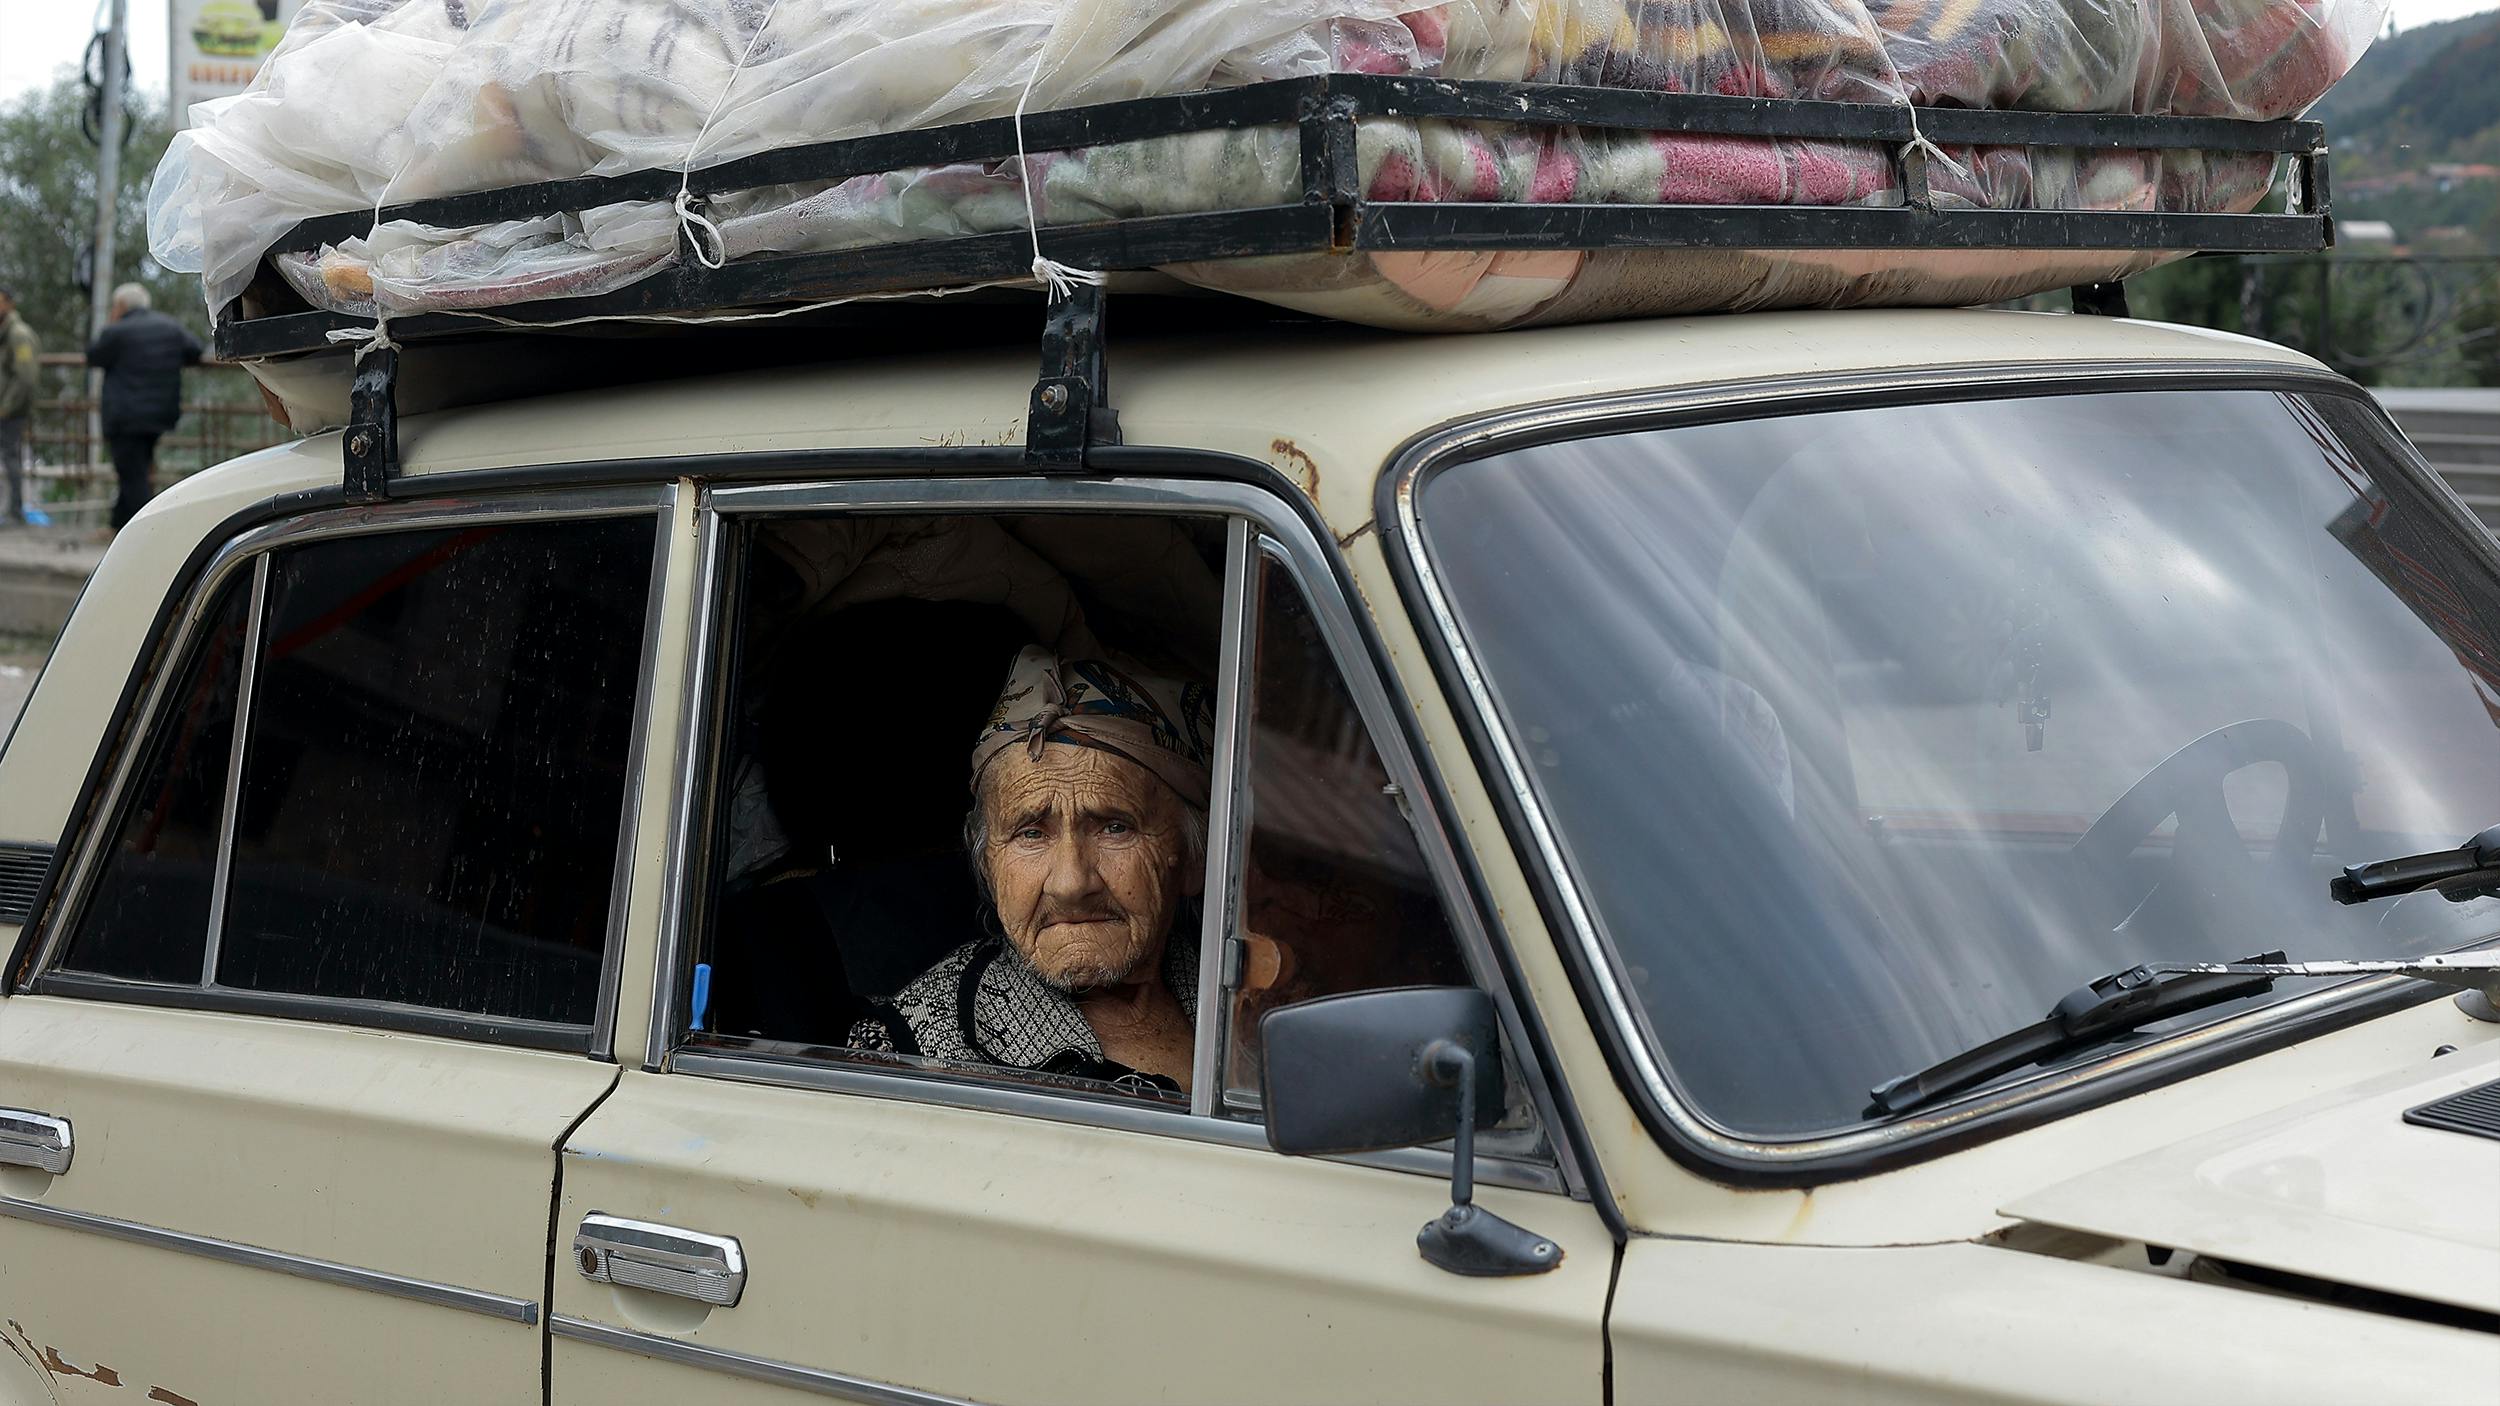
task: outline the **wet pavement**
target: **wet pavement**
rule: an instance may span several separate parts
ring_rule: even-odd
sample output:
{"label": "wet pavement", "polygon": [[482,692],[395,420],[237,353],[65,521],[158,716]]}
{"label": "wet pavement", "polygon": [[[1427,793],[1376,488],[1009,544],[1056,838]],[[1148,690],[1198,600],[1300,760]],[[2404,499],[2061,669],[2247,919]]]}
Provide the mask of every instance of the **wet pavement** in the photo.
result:
{"label": "wet pavement", "polygon": [[9,652],[12,636],[31,637],[40,644],[56,636],[77,596],[106,550],[101,534],[94,528],[36,527],[0,524],[0,653]]}
{"label": "wet pavement", "polygon": [[93,527],[30,527],[0,524],[0,737],[14,724],[51,645],[84,583],[103,554],[104,544]]}

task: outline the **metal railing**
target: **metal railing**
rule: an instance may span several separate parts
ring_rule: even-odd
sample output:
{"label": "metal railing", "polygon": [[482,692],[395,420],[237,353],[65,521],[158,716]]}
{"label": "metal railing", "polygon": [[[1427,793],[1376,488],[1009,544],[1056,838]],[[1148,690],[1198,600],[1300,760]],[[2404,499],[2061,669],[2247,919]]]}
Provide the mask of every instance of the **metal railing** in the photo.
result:
{"label": "metal railing", "polygon": [[2244,257],[2240,264],[2240,330],[2302,350],[2368,385],[2485,385],[2500,368],[2500,255],[2352,254]]}
{"label": "metal railing", "polygon": [[[105,445],[92,433],[94,402],[88,395],[84,356],[72,352],[39,357],[42,388],[31,421],[32,476],[27,489],[29,504],[57,522],[103,521],[116,495],[116,477]],[[210,364],[185,372],[182,418],[157,444],[154,481],[158,490],[217,463],[294,437],[270,417],[249,374],[236,365]]]}

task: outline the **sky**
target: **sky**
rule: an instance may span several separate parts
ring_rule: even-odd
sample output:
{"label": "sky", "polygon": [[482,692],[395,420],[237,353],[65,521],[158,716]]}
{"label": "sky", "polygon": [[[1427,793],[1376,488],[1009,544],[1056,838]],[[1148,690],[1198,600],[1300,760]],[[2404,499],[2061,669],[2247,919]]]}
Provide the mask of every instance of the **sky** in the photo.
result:
{"label": "sky", "polygon": [[[104,11],[95,0],[0,0],[0,102],[48,82],[61,70],[75,68]],[[129,0],[131,57],[136,81],[143,88],[161,97],[167,86],[167,6],[163,0]],[[2500,0],[2393,0],[2393,16],[2400,29],[2500,8]]]}
{"label": "sky", "polygon": [[[103,8],[93,0],[0,0],[0,101],[49,83],[58,71],[76,69],[90,38],[102,25]],[[138,84],[161,98],[167,87],[167,7],[163,0],[128,0],[132,73]]]}

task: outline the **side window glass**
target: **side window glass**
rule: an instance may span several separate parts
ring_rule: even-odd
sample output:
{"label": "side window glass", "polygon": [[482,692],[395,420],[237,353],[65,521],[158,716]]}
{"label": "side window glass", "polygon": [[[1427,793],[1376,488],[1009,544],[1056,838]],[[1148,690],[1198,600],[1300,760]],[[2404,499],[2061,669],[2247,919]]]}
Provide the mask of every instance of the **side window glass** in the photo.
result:
{"label": "side window glass", "polygon": [[61,962],[66,970],[129,980],[196,985],[201,976],[239,687],[243,671],[252,570],[233,571],[176,669],[156,726],[125,789],[121,823]]}
{"label": "side window glass", "polygon": [[646,620],[654,531],[648,516],[386,533],[317,542],[275,555],[242,766],[232,864],[214,979],[226,987],[574,1024],[592,1021],[606,938]]}
{"label": "side window glass", "polygon": [[1219,520],[1102,514],[732,519],[732,614],[724,625],[704,926],[683,1010],[698,1050],[820,1058],[1185,1108],[1197,1027],[1196,999],[1225,528]]}
{"label": "side window glass", "polygon": [[[722,629],[699,937],[679,985],[684,1046],[695,1053],[828,1061],[1256,1117],[1259,1088],[1258,1018],[1283,1004],[1363,990],[1472,981],[1399,796],[1293,575],[1262,558],[1253,564],[1243,851],[1208,855],[1226,523],[1104,514],[731,520],[731,596]],[[1238,865],[1237,918],[1211,1009],[1198,1009],[1209,875]],[[1191,1098],[1203,1042],[1215,1044],[1215,1089]]]}
{"label": "side window glass", "polygon": [[1242,874],[1242,946],[1229,1006],[1225,1101],[1235,1109],[1255,1108],[1259,1089],[1258,1020],[1268,1010],[1317,997],[1409,985],[1465,985],[1471,981],[1398,794],[1298,586],[1273,558],[1262,558],[1257,579],[1259,600],[1247,769],[1248,830]]}

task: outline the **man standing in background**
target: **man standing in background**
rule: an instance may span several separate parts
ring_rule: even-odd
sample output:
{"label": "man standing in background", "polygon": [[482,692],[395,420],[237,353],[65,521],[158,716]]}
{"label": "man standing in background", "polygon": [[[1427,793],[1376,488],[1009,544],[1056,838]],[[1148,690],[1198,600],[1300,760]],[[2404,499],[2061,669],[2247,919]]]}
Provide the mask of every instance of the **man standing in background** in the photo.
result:
{"label": "man standing in background", "polygon": [[31,417],[36,395],[38,343],[34,333],[16,313],[12,291],[0,287],[0,469],[6,473],[8,521],[21,524],[27,521],[24,498],[31,443]]}
{"label": "man standing in background", "polygon": [[158,439],[180,420],[181,370],[201,362],[204,350],[199,340],[176,320],[152,310],[149,291],[134,283],[121,285],[113,292],[111,320],[87,351],[88,364],[105,372],[101,410],[102,428],[114,461],[119,487],[110,522],[115,531],[127,524],[152,495],[153,456]]}

